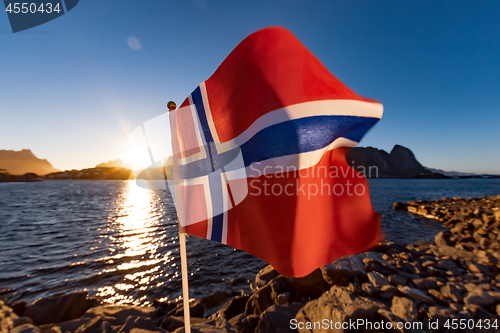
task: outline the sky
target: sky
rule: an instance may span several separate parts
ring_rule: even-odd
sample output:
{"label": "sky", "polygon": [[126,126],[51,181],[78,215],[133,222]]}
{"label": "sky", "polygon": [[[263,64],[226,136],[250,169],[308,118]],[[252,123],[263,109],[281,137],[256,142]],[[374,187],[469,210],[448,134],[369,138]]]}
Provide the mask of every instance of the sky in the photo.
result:
{"label": "sky", "polygon": [[382,120],[360,141],[360,146],[370,146],[390,151],[396,143],[410,148],[424,166],[453,171],[500,174],[500,1],[374,1],[292,0],[282,1],[136,0],[82,0],[72,11],[46,24],[13,35],[6,13],[0,15],[0,149],[31,149],[38,158],[46,159],[59,169],[80,169],[126,156],[128,149],[127,135],[137,126],[166,112],[166,101],[173,100],[179,105],[200,83],[208,78],[237,44],[254,31],[269,26],[281,26],[290,30],[337,77],[358,94],[380,101],[385,106]]}

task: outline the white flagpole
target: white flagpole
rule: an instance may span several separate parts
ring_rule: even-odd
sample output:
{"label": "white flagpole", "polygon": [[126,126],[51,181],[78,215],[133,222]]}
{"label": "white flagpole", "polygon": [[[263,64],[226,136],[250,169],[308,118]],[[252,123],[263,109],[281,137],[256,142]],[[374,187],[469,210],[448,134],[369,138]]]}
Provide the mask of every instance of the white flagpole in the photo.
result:
{"label": "white flagpole", "polygon": [[187,259],[186,250],[186,236],[185,227],[181,227],[179,221],[179,236],[181,259],[181,271],[182,279],[183,301],[184,312],[185,330],[186,333],[191,333],[190,322],[189,294],[188,283]]}
{"label": "white flagpole", "polygon": [[[185,329],[185,333],[191,333],[190,318],[189,298],[188,277],[187,264],[186,241],[186,228],[181,226],[178,220],[179,240],[180,245],[181,265],[181,273],[182,283],[183,299],[184,317]],[[171,101],[167,103],[167,108],[171,111],[176,110],[176,104]],[[164,175],[167,188],[168,188],[166,173],[166,168],[164,171]]]}

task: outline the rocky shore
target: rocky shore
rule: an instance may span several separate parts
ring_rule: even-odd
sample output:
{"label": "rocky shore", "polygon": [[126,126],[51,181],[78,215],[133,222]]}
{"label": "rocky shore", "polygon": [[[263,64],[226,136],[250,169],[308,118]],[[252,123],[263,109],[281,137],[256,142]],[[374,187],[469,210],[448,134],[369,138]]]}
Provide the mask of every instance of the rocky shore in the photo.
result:
{"label": "rocky shore", "polygon": [[[448,332],[499,332],[500,326],[500,196],[474,199],[455,198],[394,204],[394,209],[440,220],[449,231],[439,233],[433,241],[425,241],[406,246],[391,242],[382,243],[369,252],[342,258],[317,270],[303,278],[292,278],[281,275],[269,265],[256,275],[254,291],[248,295],[239,295],[225,303],[216,295],[191,302],[192,332],[289,332],[295,326],[299,332]],[[104,306],[89,298],[84,292],[41,299],[33,303],[0,301],[1,309],[0,316],[2,333],[47,332],[75,332],[79,333],[102,332],[117,333],[184,332],[182,304],[177,302],[155,302],[152,307]],[[362,326],[352,326],[353,322]]]}

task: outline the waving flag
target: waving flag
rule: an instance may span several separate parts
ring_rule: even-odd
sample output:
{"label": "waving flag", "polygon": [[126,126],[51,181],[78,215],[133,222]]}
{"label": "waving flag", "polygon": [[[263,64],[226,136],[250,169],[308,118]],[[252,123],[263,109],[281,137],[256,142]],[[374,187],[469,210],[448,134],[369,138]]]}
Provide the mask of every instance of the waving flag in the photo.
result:
{"label": "waving flag", "polygon": [[324,65],[298,40],[286,29],[274,27],[257,31],[241,42],[229,55],[211,77],[197,87],[178,109],[170,113],[174,158],[175,195],[179,221],[189,234],[223,243],[263,259],[284,275],[300,277],[340,257],[365,251],[381,240],[380,218],[371,205],[367,182],[361,173],[348,166],[345,155],[382,116],[383,108],[380,103],[357,95],[328,71]]}

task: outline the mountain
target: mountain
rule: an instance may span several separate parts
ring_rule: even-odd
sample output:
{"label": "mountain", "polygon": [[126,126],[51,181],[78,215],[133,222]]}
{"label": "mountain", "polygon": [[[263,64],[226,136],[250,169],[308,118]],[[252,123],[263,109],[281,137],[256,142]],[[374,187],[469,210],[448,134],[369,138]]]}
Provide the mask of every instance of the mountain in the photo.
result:
{"label": "mountain", "polygon": [[115,167],[125,167],[123,162],[121,159],[117,159],[115,160],[114,160],[107,162],[96,165],[96,168]]}
{"label": "mountain", "polygon": [[420,164],[411,150],[405,147],[399,145],[395,145],[390,153],[373,147],[356,147],[349,150],[347,154],[347,163],[358,171],[365,169],[366,175],[374,178],[381,177],[390,178],[436,177],[437,175],[427,169]]}
{"label": "mountain", "polygon": [[51,173],[61,171],[56,169],[46,160],[37,158],[31,151],[32,150],[24,149],[20,151],[8,150],[0,150],[0,169],[5,169],[6,172],[13,175],[22,175],[28,173],[34,173],[38,175],[43,175]]}

